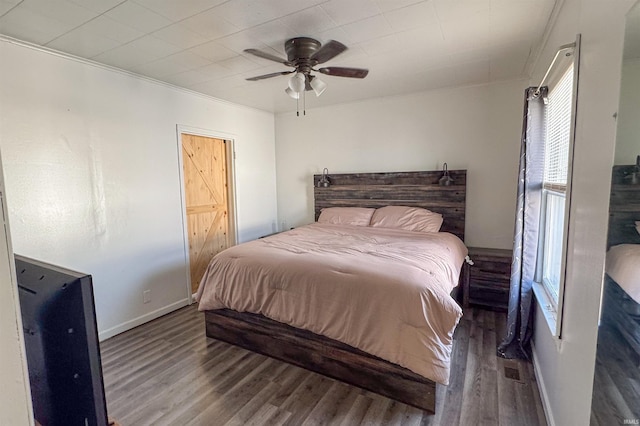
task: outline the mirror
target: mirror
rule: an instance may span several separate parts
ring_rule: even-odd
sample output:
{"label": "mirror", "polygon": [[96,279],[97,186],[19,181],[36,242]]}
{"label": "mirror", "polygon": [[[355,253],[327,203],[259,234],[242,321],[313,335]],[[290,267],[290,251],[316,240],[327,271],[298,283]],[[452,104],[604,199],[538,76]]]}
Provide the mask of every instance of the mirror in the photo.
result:
{"label": "mirror", "polygon": [[626,21],[619,108],[617,118],[617,131],[611,193],[606,265],[596,359],[591,416],[591,425],[628,424],[640,424],[640,166],[638,158],[640,154],[640,1],[628,13]]}

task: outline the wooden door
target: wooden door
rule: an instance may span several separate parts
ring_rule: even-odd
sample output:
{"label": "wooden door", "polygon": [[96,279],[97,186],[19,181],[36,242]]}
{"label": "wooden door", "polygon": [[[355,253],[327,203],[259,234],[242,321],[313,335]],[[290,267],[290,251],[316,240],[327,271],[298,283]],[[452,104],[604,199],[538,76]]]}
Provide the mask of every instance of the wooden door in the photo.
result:
{"label": "wooden door", "polygon": [[229,246],[229,219],[227,173],[226,148],[224,140],[207,137],[186,134],[182,134],[182,148],[187,227],[188,231],[191,287],[193,292],[196,291],[209,262],[213,256]]}

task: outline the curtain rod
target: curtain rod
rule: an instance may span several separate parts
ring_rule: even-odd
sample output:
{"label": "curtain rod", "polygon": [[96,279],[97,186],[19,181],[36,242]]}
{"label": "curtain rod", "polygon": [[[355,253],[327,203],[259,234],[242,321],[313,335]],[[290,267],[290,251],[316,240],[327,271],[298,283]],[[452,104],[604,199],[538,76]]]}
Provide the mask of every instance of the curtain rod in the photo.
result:
{"label": "curtain rod", "polygon": [[[556,61],[560,53],[566,50],[573,49],[576,47],[576,43],[575,42],[566,44],[559,47],[553,59],[540,83],[536,89],[533,95],[534,97],[538,97],[540,94],[540,89],[541,89]],[[569,56],[572,54],[570,53],[565,56]]]}

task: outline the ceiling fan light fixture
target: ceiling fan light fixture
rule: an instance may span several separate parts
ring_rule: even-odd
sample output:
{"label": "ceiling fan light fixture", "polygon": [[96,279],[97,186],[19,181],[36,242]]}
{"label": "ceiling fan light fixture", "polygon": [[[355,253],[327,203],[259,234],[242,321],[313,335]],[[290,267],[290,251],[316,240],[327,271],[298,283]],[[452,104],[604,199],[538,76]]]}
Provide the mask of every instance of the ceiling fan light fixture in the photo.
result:
{"label": "ceiling fan light fixture", "polygon": [[299,99],[300,97],[300,93],[294,91],[290,88],[288,86],[285,90],[285,91],[291,98],[295,99]]}
{"label": "ceiling fan light fixture", "polygon": [[316,77],[310,81],[310,85],[317,97],[318,97],[326,90],[327,86],[327,84],[323,81]]}
{"label": "ceiling fan light fixture", "polygon": [[323,45],[317,40],[307,37],[296,37],[287,40],[284,45],[287,59],[255,49],[245,49],[244,52],[255,56],[282,64],[293,68],[293,70],[287,71],[274,72],[245,79],[251,81],[257,81],[289,74],[294,74],[289,78],[286,90],[287,95],[296,100],[297,109],[296,113],[299,117],[299,104],[302,103],[303,115],[306,115],[305,101],[306,97],[305,92],[313,90],[318,97],[326,90],[327,84],[310,73],[312,71],[331,76],[363,79],[368,75],[368,69],[345,67],[324,67],[317,69],[313,68],[336,57],[347,49],[345,45],[334,40],[329,41]]}
{"label": "ceiling fan light fixture", "polygon": [[306,83],[306,78],[304,74],[300,72],[296,72],[291,78],[288,84],[290,90],[298,94],[304,91]]}

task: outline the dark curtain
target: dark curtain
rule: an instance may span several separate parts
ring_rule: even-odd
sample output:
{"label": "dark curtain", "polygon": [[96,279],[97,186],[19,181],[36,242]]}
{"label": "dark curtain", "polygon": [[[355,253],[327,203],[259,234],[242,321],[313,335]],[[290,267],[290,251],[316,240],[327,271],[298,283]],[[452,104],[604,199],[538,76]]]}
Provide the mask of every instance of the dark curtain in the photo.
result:
{"label": "dark curtain", "polygon": [[536,264],[538,252],[538,236],[544,167],[544,142],[543,138],[544,126],[544,100],[547,94],[547,88],[542,88],[539,94],[535,95],[536,88],[528,88],[525,92],[520,158],[513,254],[511,272],[507,325],[507,334],[497,349],[498,355],[504,358],[531,359],[530,341],[532,334],[532,304],[533,292],[532,287],[536,272]]}

